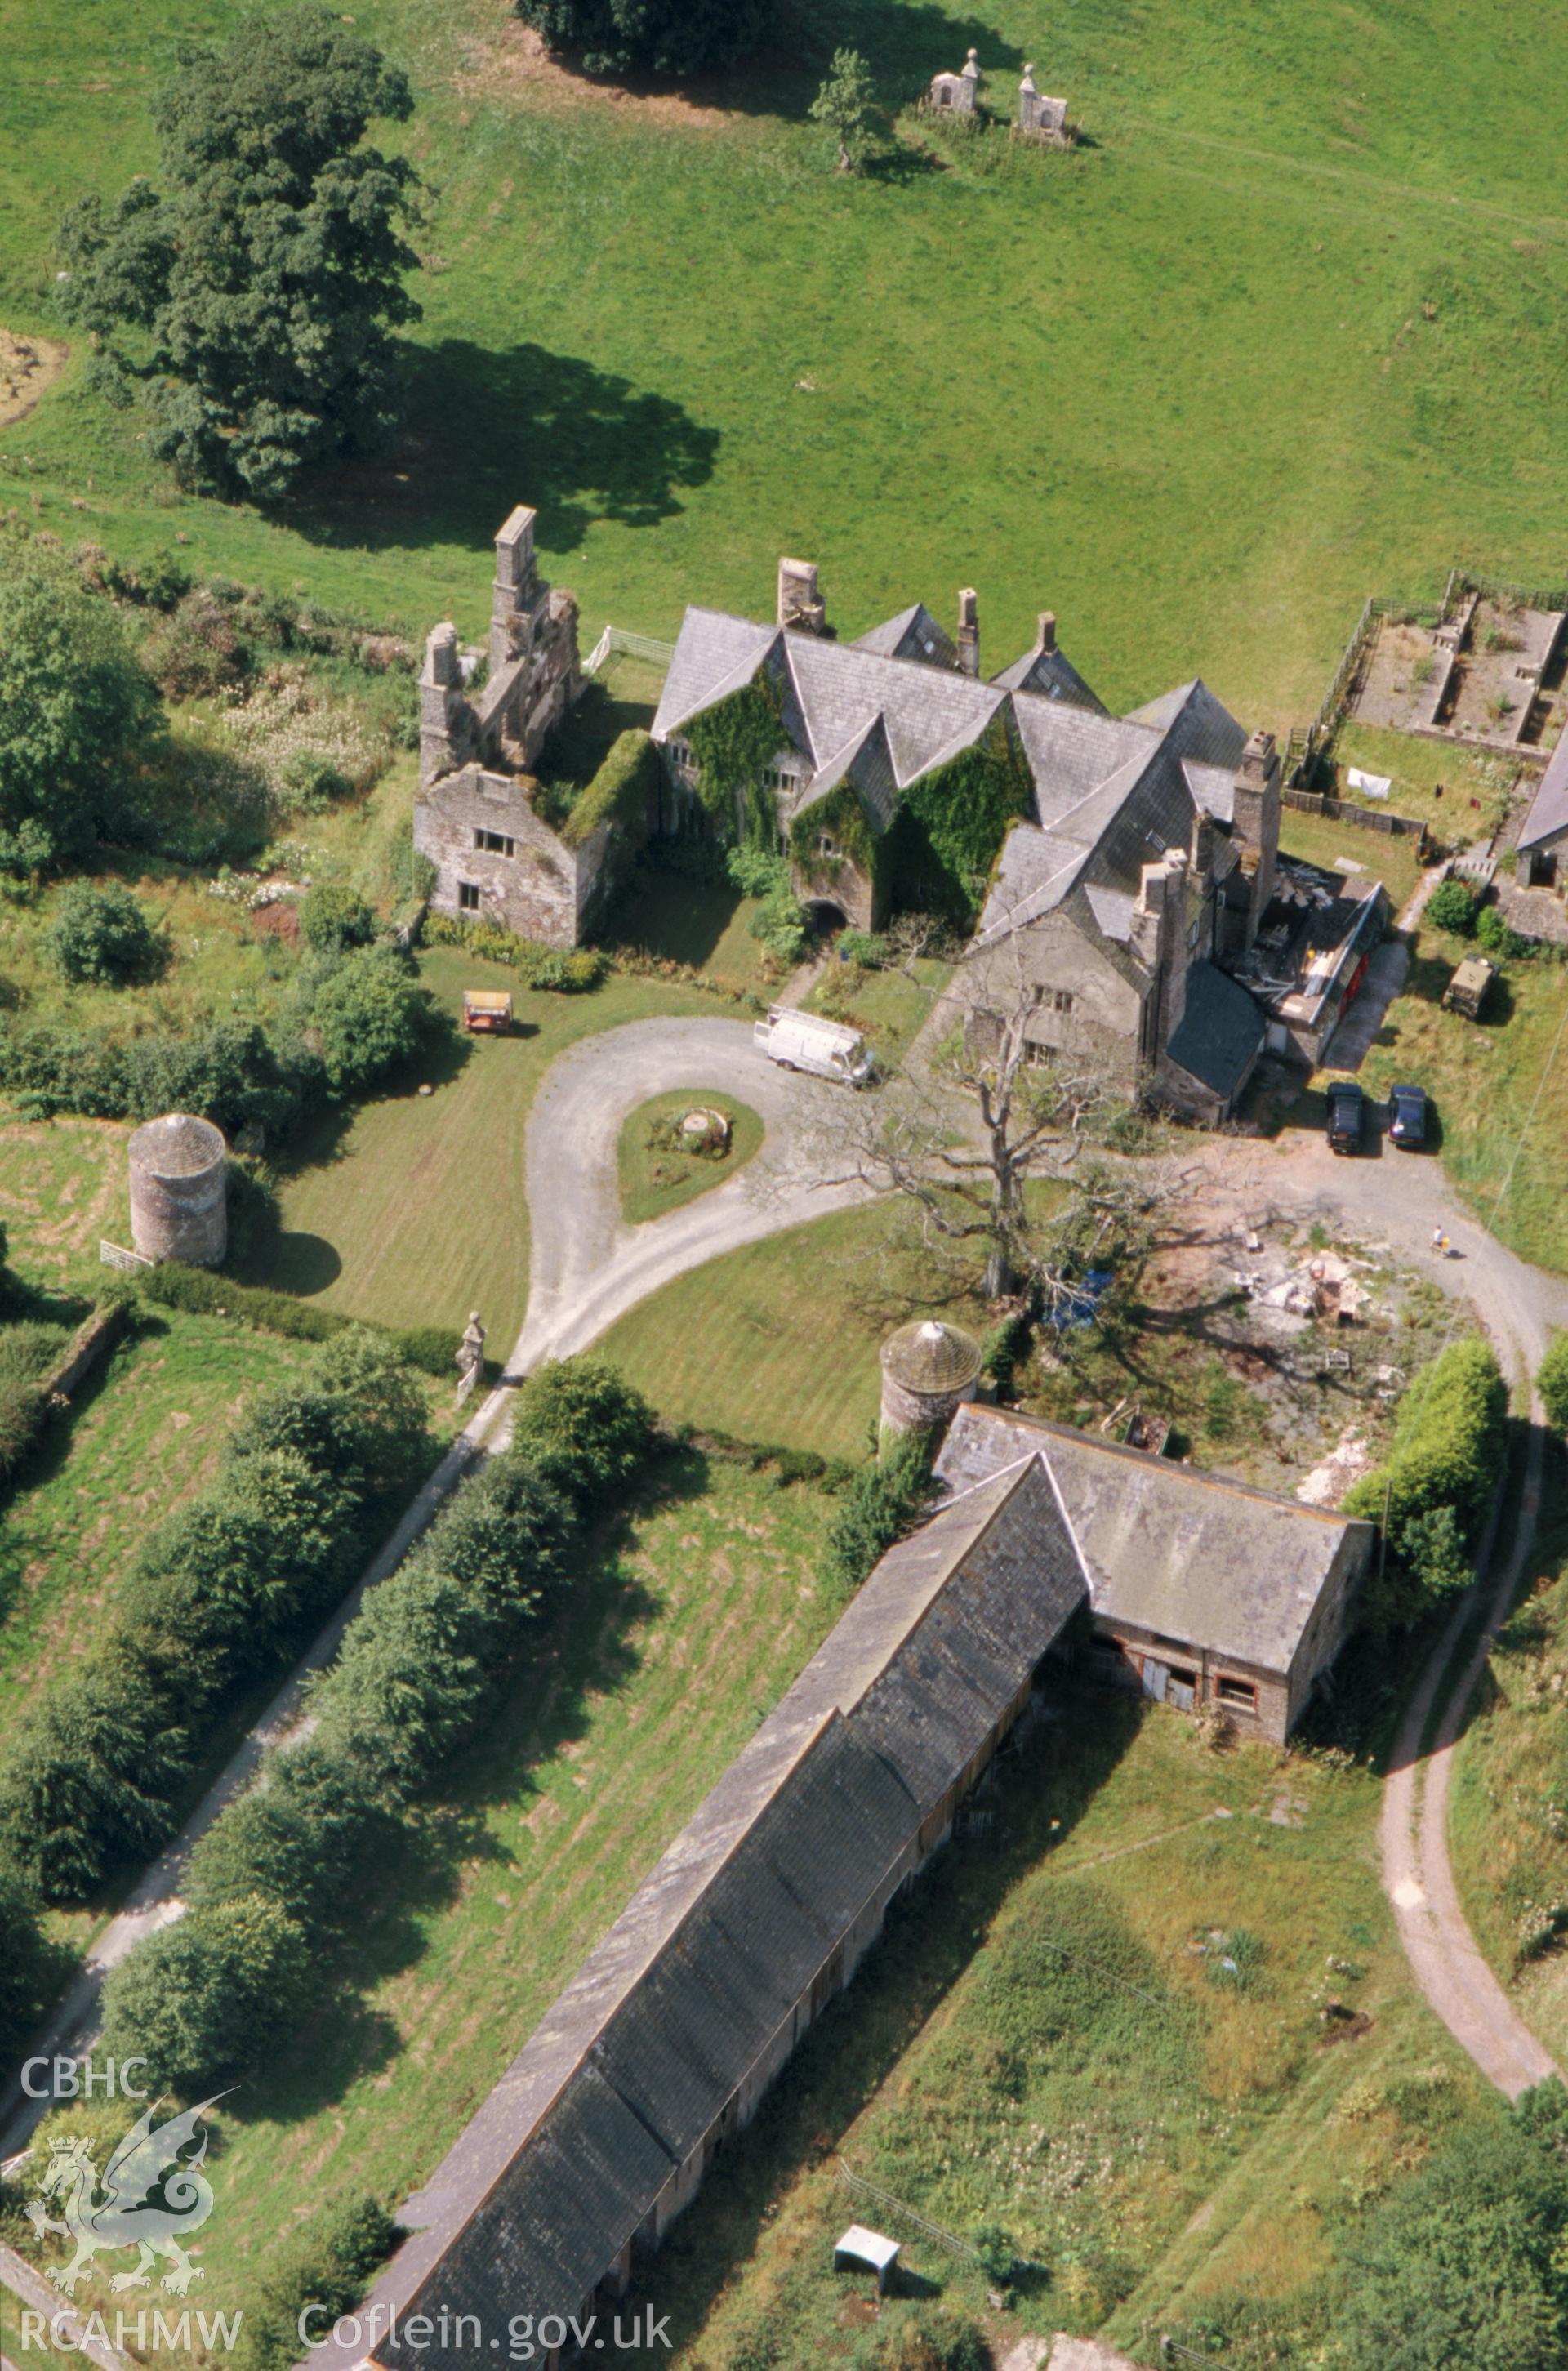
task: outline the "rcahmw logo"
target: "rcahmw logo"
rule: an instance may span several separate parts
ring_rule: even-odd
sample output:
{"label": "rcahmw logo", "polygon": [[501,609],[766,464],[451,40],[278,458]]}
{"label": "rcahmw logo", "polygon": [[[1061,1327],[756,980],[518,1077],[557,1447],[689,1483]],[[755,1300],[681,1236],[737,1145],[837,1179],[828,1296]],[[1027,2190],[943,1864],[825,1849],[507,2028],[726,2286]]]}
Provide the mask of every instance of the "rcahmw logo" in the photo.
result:
{"label": "rcahmw logo", "polygon": [[[54,2234],[75,2244],[71,2261],[49,2268],[49,2278],[69,2297],[87,2274],[98,2252],[134,2247],[140,2251],[136,2264],[111,2276],[113,2292],[149,2285],[156,2261],[162,2258],[171,2266],[160,2282],[164,2290],[181,2296],[204,2275],[188,2255],[181,2241],[206,2223],[213,2208],[213,2194],[202,2170],[209,2140],[200,2122],[221,2093],[154,2128],[156,2103],[150,2105],[111,2152],[99,2185],[90,2143],[78,2134],[52,2139],[49,2160],[27,2213],[37,2238]],[[57,2217],[48,2211],[54,2203],[61,2208]]]}

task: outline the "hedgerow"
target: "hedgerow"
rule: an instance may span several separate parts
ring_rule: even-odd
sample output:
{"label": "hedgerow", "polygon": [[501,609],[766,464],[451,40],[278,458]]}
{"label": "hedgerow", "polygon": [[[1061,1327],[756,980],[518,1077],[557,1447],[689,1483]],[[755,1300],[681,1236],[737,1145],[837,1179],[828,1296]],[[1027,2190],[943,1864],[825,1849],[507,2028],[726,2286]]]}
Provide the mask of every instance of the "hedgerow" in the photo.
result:
{"label": "hedgerow", "polygon": [[1409,1625],[1469,1579],[1468,1555],[1488,1509],[1506,1451],[1507,1391],[1496,1359],[1483,1340],[1473,1338],[1452,1344],[1414,1381],[1402,1397],[1389,1459],[1356,1484],[1345,1500],[1346,1512],[1381,1523],[1398,1566],[1368,1597],[1368,1612],[1377,1622]]}
{"label": "hedgerow", "polygon": [[192,1855],[185,1919],[142,1942],[111,1975],[104,1996],[108,2046],[146,2055],[157,2082],[189,2084],[253,2061],[288,2031],[306,2006],[315,1949],[341,1912],[345,1890],[372,1838],[399,1817],[466,1737],[514,1667],[532,1628],[566,1584],[565,1551],[596,1508],[624,1490],[648,1450],[652,1424],[646,1405],[608,1369],[586,1361],[545,1367],[522,1392],[513,1447],[464,1484],[416,1553],[369,1597],[347,1632],[337,1661],[311,1690],[312,1734],[276,1757],[259,1783],[225,1810]]}
{"label": "hedgerow", "polygon": [[389,1344],[360,1329],[326,1345],[302,1374],[260,1398],[231,1435],[213,1485],[153,1531],[125,1575],[114,1613],[97,1650],[64,1674],[18,1730],[0,1769],[0,1851],[48,1901],[79,1900],[127,1858],[158,1846],[172,1833],[183,1787],[237,1687],[278,1669],[340,1592],[365,1548],[377,1501],[417,1480],[431,1457],[422,1394]]}
{"label": "hedgerow", "polygon": [[404,1363],[439,1381],[453,1377],[461,1336],[458,1328],[430,1325],[408,1328],[384,1328],[300,1300],[272,1288],[245,1286],[224,1275],[167,1260],[139,1278],[138,1288],[143,1299],[187,1313],[236,1318],[283,1336],[315,1342],[329,1341],[364,1323],[366,1331],[383,1336]]}

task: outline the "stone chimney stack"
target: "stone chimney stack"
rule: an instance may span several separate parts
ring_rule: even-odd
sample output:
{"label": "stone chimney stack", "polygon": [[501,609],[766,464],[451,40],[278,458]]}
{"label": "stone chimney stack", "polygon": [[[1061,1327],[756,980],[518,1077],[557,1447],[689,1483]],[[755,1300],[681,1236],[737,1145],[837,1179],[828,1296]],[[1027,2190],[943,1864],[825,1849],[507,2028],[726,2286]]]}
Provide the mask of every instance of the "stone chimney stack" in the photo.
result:
{"label": "stone chimney stack", "polygon": [[958,665],[961,671],[973,677],[977,677],[980,672],[977,595],[974,587],[960,590],[958,597]]}
{"label": "stone chimney stack", "polygon": [[458,764],[456,727],[465,704],[455,625],[445,620],[433,628],[427,639],[425,659],[420,680],[421,735],[421,785],[427,788]]}
{"label": "stone chimney stack", "polygon": [[1281,805],[1281,769],[1274,734],[1260,728],[1249,737],[1234,779],[1232,839],[1239,852],[1239,868],[1250,891],[1244,944],[1251,948],[1274,893],[1279,838]]}
{"label": "stone chimney stack", "polygon": [[1054,653],[1056,648],[1056,617],[1055,612],[1048,610],[1038,614],[1037,624],[1037,650],[1040,654],[1046,655]]}
{"label": "stone chimney stack", "polygon": [[495,538],[496,566],[492,590],[492,617],[490,642],[490,662],[492,675],[521,649],[520,615],[533,608],[540,590],[534,540],[536,512],[520,504],[513,509]]}
{"label": "stone chimney stack", "polygon": [[778,576],[777,619],[778,625],[821,636],[826,632],[825,605],[819,594],[817,565],[786,557],[779,560]]}
{"label": "stone chimney stack", "polygon": [[1187,953],[1186,850],[1173,847],[1159,861],[1141,868],[1140,888],[1132,917],[1131,939],[1134,951],[1153,975],[1151,993],[1155,1010],[1154,1024],[1147,1041],[1152,1057],[1157,1062],[1184,1013]]}

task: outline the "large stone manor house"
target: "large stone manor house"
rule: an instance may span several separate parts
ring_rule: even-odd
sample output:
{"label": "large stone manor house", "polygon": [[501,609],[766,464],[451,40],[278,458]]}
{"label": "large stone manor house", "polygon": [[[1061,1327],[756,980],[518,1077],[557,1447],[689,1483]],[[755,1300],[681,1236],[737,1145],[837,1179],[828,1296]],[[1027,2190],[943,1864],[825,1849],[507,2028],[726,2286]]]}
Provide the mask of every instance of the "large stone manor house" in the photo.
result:
{"label": "large stone manor house", "polygon": [[[1031,805],[1002,839],[959,990],[981,1037],[1020,1027],[1031,1047],[1088,1055],[1199,1116],[1218,1120],[1231,1112],[1264,1046],[1264,1014],[1227,967],[1251,948],[1274,892],[1280,818],[1280,769],[1272,734],[1248,732],[1197,679],[1120,719],[1112,716],[1057,644],[1055,617],[1043,613],[1033,646],[988,680],[981,673],[977,595],[961,591],[955,637],[920,603],[848,643],[830,638],[814,567],[781,561],[773,624],[689,607],[652,730],[677,794],[695,783],[691,723],[748,685],[765,682],[779,713],[781,743],[767,774],[802,896],[866,928],[887,919],[884,884],[831,828],[848,784],[871,844],[892,832],[905,795],[960,754],[1000,734],[1027,769]],[[813,836],[809,818],[820,809],[826,827]]]}
{"label": "large stone manor house", "polygon": [[[1233,973],[1251,953],[1274,890],[1282,786],[1273,735],[1249,730],[1197,679],[1120,718],[1113,716],[1058,645],[1055,616],[1042,614],[1033,645],[992,677],[982,674],[977,595],[962,590],[953,634],[919,602],[851,642],[833,635],[813,565],[783,560],[771,622],[688,607],[651,732],[663,776],[643,827],[651,834],[706,829],[692,734],[696,722],[748,689],[761,690],[778,721],[778,744],[755,789],[771,802],[801,895],[828,919],[880,928],[897,899],[895,869],[878,861],[921,795],[947,797],[965,753],[994,752],[1020,790],[996,830],[976,930],[953,989],[979,1042],[1021,1034],[1027,1050],[1081,1057],[1205,1120],[1230,1115],[1264,1047],[1265,1012]],[[622,824],[603,823],[583,840],[546,820],[531,772],[549,732],[582,691],[575,600],[538,577],[532,511],[516,509],[498,536],[487,683],[471,695],[455,628],[441,624],[429,638],[421,683],[421,793],[414,811],[415,843],[436,865],[435,909],[485,919],[556,946],[576,944],[594,924]]]}

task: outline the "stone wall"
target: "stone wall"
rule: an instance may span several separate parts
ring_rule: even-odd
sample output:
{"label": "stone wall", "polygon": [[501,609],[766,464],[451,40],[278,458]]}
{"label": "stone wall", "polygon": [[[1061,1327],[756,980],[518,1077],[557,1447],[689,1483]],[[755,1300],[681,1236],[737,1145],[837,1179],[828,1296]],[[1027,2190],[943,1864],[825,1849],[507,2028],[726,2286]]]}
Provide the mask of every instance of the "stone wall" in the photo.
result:
{"label": "stone wall", "polygon": [[551,588],[538,574],[534,541],[536,513],[519,505],[497,534],[487,683],[473,698],[467,692],[455,628],[444,620],[429,635],[421,683],[421,781],[425,788],[473,759],[523,772],[535,763],[548,734],[582,693],[577,604],[571,592]]}
{"label": "stone wall", "polygon": [[578,945],[599,898],[616,830],[612,822],[600,826],[582,847],[571,847],[533,812],[526,785],[472,763],[437,781],[416,801],[413,815],[414,846],[437,867],[437,881],[430,900],[432,910],[462,919],[486,920],[554,948]]}
{"label": "stone wall", "polygon": [[1025,1027],[1031,1043],[1049,1051],[1092,1057],[1132,1086],[1140,1071],[1144,999],[1120,968],[1090,941],[1068,912],[1060,909],[1027,925],[994,947],[972,952],[962,966],[957,989],[969,1009],[968,1033],[978,1047],[998,1044],[1002,1030],[1023,999],[1036,996]]}

